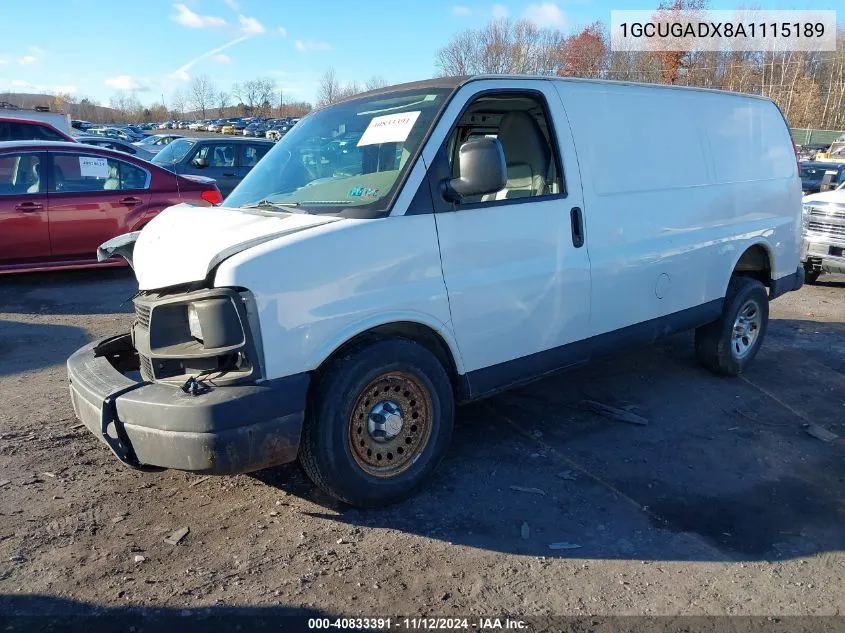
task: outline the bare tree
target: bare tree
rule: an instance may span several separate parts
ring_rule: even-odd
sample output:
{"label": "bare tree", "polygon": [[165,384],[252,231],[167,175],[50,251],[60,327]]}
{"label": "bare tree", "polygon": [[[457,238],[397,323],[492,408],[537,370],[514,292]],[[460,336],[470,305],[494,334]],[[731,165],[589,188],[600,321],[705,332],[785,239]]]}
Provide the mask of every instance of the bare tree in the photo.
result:
{"label": "bare tree", "polygon": [[195,110],[200,111],[202,119],[206,118],[206,109],[211,107],[215,97],[215,86],[213,81],[206,75],[194,76],[191,82],[190,93],[190,101]]}
{"label": "bare tree", "polygon": [[515,21],[500,18],[479,29],[471,29],[458,34],[445,46],[437,52],[435,62],[442,75],[491,74],[555,74],[560,71],[561,58],[559,51],[565,37],[557,30],[541,29],[531,22],[525,20]]}
{"label": "bare tree", "polygon": [[317,103],[318,107],[322,107],[349,97],[364,91],[361,86],[357,81],[345,82],[341,82],[337,77],[333,68],[329,68],[322,76],[318,85],[317,94]]}
{"label": "bare tree", "polygon": [[256,79],[252,79],[239,83],[233,84],[232,93],[242,105],[246,113],[252,113],[260,103],[262,88],[261,81]]}
{"label": "bare tree", "polygon": [[183,88],[177,88],[173,93],[171,97],[171,102],[172,110],[179,114],[182,118],[184,116],[188,101],[188,96]]}
{"label": "bare tree", "polygon": [[301,117],[309,113],[313,108],[311,104],[306,102],[290,102],[288,103],[284,103],[280,111],[279,117]]}
{"label": "bare tree", "polygon": [[134,92],[118,91],[109,100],[110,107],[114,110],[117,117],[121,123],[139,121],[143,116],[143,107]]}
{"label": "bare tree", "polygon": [[389,84],[383,77],[379,76],[373,76],[365,82],[364,86],[366,91],[373,90],[385,87]]}
{"label": "bare tree", "polygon": [[218,117],[222,117],[225,116],[225,111],[229,104],[230,98],[229,94],[226,91],[222,90],[216,94],[216,102],[218,110]]}
{"label": "bare tree", "polygon": [[341,87],[340,83],[333,68],[328,68],[320,79],[317,91],[317,105],[320,107],[336,102],[340,99]]}
{"label": "bare tree", "polygon": [[269,116],[272,110],[275,99],[276,84],[274,80],[270,78],[259,78],[255,80],[255,89],[257,97],[257,105],[261,116]]}

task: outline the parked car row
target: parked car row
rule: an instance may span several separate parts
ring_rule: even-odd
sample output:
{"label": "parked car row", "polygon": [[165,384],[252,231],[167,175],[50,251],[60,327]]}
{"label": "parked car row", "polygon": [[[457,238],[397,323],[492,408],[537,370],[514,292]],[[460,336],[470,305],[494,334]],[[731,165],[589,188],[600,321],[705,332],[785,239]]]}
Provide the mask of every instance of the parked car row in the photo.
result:
{"label": "parked car row", "polygon": [[223,118],[186,121],[172,121],[156,124],[160,129],[182,129],[194,131],[204,131],[229,135],[240,135],[259,138],[267,138],[275,141],[279,139],[301,119],[289,117],[264,119],[257,117],[233,117],[227,119]]}
{"label": "parked car row", "polygon": [[120,234],[140,229],[164,208],[185,202],[198,206],[210,206],[222,203],[222,196],[213,179],[175,173],[140,158],[108,148],[74,142],[26,140],[0,143],[0,273],[50,269],[87,267],[97,264],[97,247],[103,242]]}

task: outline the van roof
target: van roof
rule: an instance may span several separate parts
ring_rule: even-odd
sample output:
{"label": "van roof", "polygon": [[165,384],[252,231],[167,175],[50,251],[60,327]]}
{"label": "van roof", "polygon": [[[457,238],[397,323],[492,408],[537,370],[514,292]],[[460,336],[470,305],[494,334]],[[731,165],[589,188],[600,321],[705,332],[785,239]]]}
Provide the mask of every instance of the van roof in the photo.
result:
{"label": "van roof", "polygon": [[416,90],[430,88],[445,88],[456,90],[464,85],[474,81],[487,80],[543,80],[550,81],[615,86],[626,85],[659,89],[690,91],[698,91],[723,94],[743,98],[752,98],[767,101],[772,101],[767,97],[753,94],[691,86],[683,86],[627,81],[535,75],[484,74],[486,75],[474,75],[439,77],[418,81],[393,85],[354,95],[349,100],[407,90]]}

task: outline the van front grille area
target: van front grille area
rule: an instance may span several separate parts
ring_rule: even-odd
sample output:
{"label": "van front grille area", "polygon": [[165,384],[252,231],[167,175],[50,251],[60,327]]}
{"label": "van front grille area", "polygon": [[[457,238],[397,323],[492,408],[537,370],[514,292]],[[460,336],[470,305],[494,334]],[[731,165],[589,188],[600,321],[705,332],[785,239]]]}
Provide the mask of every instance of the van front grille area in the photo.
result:
{"label": "van front grille area", "polygon": [[149,305],[142,304],[135,302],[135,308],[136,320],[139,325],[145,329],[149,329],[151,309]]}

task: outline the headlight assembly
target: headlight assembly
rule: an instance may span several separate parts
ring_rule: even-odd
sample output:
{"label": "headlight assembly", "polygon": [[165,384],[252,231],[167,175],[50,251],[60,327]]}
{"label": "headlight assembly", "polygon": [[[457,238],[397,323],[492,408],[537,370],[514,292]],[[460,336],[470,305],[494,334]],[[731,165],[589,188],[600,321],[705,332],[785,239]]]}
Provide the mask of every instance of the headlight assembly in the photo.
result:
{"label": "headlight assembly", "polygon": [[188,320],[190,335],[201,342],[205,349],[229,348],[243,344],[244,340],[244,332],[235,306],[229,297],[216,297],[191,302],[188,307]]}

